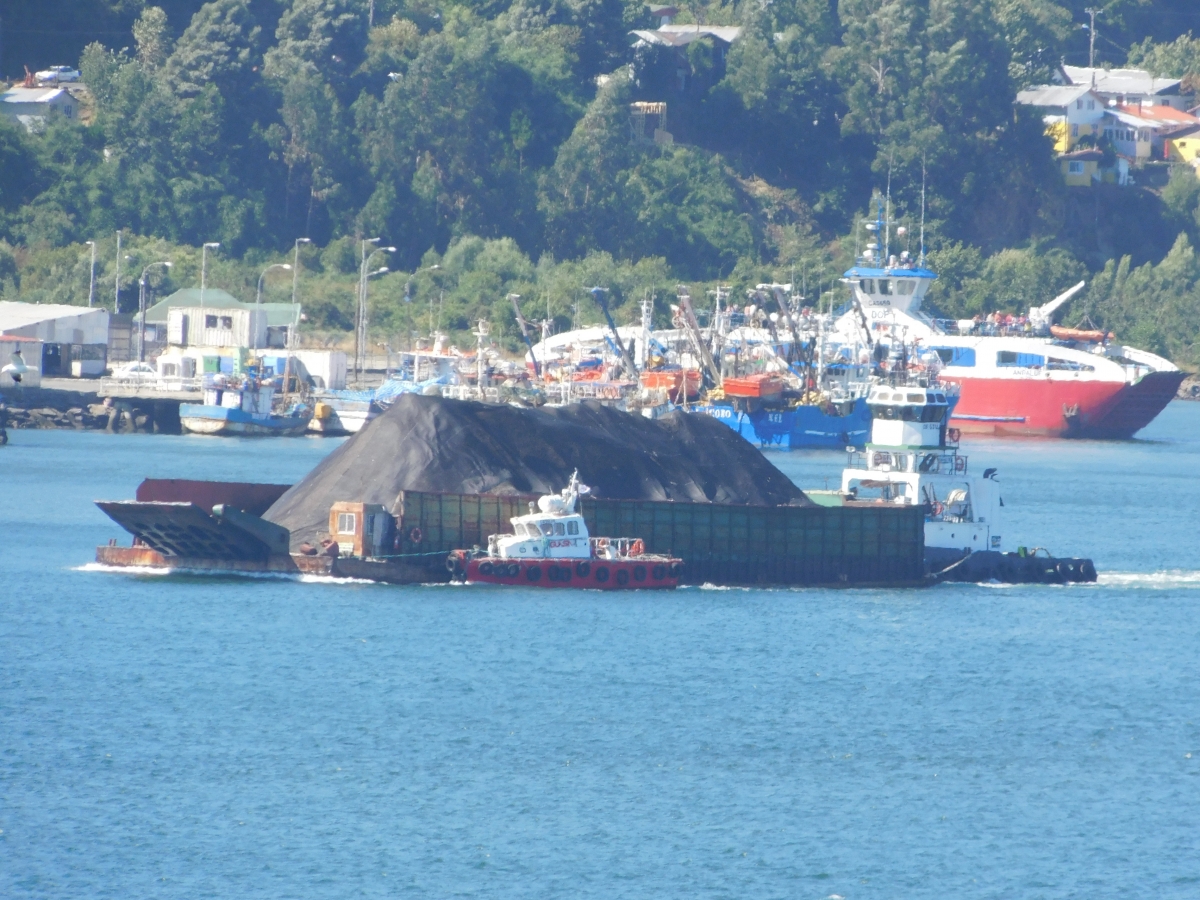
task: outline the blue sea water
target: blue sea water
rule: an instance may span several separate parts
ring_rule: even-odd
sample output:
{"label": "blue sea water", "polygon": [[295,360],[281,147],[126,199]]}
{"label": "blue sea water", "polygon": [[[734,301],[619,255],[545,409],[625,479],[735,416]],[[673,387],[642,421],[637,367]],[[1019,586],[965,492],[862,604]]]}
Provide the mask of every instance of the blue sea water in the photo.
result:
{"label": "blue sea water", "polygon": [[[971,441],[972,464],[1000,467],[1011,537],[1064,554],[1092,555],[1103,574],[1098,586],[945,586],[924,590],[681,590],[673,594],[608,595],[496,589],[144,576],[88,570],[95,546],[120,533],[90,501],[130,497],[143,475],[284,481],[299,477],[335,445],[329,440],[254,441],[18,431],[0,460],[0,898],[333,898],[356,897],[603,898],[1200,897],[1200,568],[1200,404],[1173,403],[1137,442]],[[772,455],[804,487],[838,483],[841,453]]]}

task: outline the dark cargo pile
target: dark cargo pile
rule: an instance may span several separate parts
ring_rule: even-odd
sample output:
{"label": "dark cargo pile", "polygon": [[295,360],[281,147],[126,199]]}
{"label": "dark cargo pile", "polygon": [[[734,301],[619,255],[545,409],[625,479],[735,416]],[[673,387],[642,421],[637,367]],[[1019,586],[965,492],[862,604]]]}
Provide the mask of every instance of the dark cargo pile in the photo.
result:
{"label": "dark cargo pile", "polygon": [[587,402],[562,408],[534,409],[448,400],[406,393],[382,415],[329,456],[269,509],[265,518],[291,529],[293,546],[327,532],[330,505],[340,500],[379,503],[395,514],[400,491],[506,494],[558,492],[575,469],[597,497],[756,505],[812,505],[802,492],[755,448],[723,424],[706,416],[674,413],[654,421]]}

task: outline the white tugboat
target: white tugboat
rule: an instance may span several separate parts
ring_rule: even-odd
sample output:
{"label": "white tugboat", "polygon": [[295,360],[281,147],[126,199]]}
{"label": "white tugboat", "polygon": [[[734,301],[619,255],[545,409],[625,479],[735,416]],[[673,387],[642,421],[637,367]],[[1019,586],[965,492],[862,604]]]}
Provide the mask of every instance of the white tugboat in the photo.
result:
{"label": "white tugboat", "polygon": [[588,492],[575,473],[561,494],[543,495],[535,504],[531,501],[529,514],[512,518],[514,533],[489,535],[487,550],[454,550],[447,559],[447,566],[455,577],[471,582],[542,587],[609,589],[672,589],[678,586],[683,560],[669,556],[646,553],[642,538],[591,537],[583,517],[576,509],[579,496]]}
{"label": "white tugboat", "polygon": [[947,427],[955,399],[945,386],[934,381],[909,385],[878,384],[872,388],[867,401],[872,415],[871,438],[864,451],[849,450],[849,463],[843,473],[840,493],[807,491],[812,500],[829,505],[867,502],[922,506],[925,510],[925,551],[927,570],[938,580],[1064,583],[1096,581],[1096,570],[1091,560],[1054,558],[1038,547],[1032,553],[1022,546],[1011,552],[1003,528],[1003,503],[995,468],[986,468],[978,476],[971,470],[968,457],[959,451],[956,431]]}

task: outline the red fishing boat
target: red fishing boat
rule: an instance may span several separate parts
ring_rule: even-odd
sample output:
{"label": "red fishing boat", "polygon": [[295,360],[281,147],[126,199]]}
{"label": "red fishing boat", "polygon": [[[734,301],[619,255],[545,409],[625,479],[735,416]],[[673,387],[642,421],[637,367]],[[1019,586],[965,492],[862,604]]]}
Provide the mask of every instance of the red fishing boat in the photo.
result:
{"label": "red fishing boat", "polygon": [[647,553],[641,538],[590,537],[583,517],[576,509],[579,496],[587,491],[574,474],[569,484],[561,493],[542,496],[535,504],[531,502],[529,514],[512,518],[514,533],[490,535],[487,550],[455,550],[448,557],[447,566],[456,579],[480,583],[559,588],[587,588],[605,590],[636,589],[672,589],[678,586],[683,560],[671,556]]}

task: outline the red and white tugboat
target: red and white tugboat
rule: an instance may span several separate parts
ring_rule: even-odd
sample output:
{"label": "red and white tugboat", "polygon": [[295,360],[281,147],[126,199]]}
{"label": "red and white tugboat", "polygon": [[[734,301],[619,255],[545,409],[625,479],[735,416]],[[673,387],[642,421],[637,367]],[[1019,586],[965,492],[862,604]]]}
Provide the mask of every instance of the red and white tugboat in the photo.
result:
{"label": "red and white tugboat", "polygon": [[454,550],[447,559],[447,565],[456,578],[471,582],[557,588],[585,588],[607,590],[636,589],[672,589],[678,586],[683,560],[669,556],[646,553],[642,538],[590,537],[583,516],[576,511],[578,497],[589,490],[578,481],[576,472],[560,495],[546,495],[530,505],[531,513],[511,519],[515,533],[490,535],[487,550]]}

